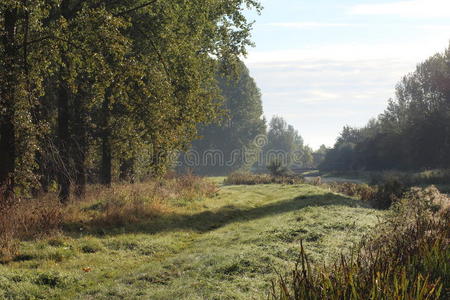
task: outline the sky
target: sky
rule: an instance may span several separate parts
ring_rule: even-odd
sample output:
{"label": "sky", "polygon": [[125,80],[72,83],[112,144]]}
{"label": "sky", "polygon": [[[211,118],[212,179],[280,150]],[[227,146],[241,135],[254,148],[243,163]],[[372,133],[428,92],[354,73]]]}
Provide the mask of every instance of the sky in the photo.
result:
{"label": "sky", "polygon": [[316,149],[322,144],[332,146],[344,126],[364,126],[368,120],[382,113],[387,104],[388,99],[395,97],[395,87],[402,77],[415,70],[416,65],[436,53],[445,51],[449,47],[450,35],[450,0],[260,0],[264,8],[260,16],[254,13],[248,13],[248,18],[255,21],[252,38],[256,45],[244,60],[262,93],[265,116],[269,119],[275,115],[282,116],[299,131],[306,143]]}

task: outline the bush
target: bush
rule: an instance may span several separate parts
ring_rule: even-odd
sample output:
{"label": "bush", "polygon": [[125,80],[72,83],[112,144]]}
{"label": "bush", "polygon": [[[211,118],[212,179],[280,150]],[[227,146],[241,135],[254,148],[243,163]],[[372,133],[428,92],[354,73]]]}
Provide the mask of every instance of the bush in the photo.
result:
{"label": "bush", "polygon": [[362,243],[350,257],[343,257],[332,265],[327,267],[312,267],[309,263],[302,244],[299,261],[290,275],[282,276],[272,284],[271,299],[419,299],[449,299],[450,293],[450,227],[450,198],[440,193],[434,186],[426,189],[415,188],[406,193],[404,198],[398,201],[393,207],[393,212],[384,223],[381,223],[371,235],[363,239]]}
{"label": "bush", "polygon": [[248,185],[271,184],[301,184],[305,183],[304,177],[294,175],[276,176],[271,175],[267,174],[261,174],[243,173],[237,172],[229,175],[226,179],[224,183],[228,185]]}
{"label": "bush", "polygon": [[370,176],[370,183],[374,185],[380,184],[384,182],[389,181],[395,180],[400,182],[404,185],[409,187],[417,185],[447,184],[450,184],[450,170],[431,170],[418,173],[397,172],[393,171],[372,173]]}
{"label": "bush", "polygon": [[377,192],[377,187],[373,187],[366,184],[346,183],[332,183],[328,185],[333,191],[352,197],[357,197],[364,201],[368,202],[372,200]]}
{"label": "bush", "polygon": [[400,200],[404,195],[408,188],[398,180],[393,179],[386,182],[378,186],[377,192],[369,199],[369,203],[370,203],[372,207],[379,209],[386,209],[390,208],[392,204]]}
{"label": "bush", "polygon": [[283,164],[281,160],[272,160],[267,167],[268,170],[272,176],[277,177],[286,176],[288,173],[288,168],[285,166]]}
{"label": "bush", "polygon": [[395,179],[391,179],[391,180],[383,182],[382,184],[375,186],[370,186],[366,184],[348,183],[332,183],[328,185],[330,189],[336,192],[352,197],[357,197],[366,202],[370,204],[373,208],[382,209],[389,209],[392,205],[392,204],[401,199],[408,189],[406,185]]}

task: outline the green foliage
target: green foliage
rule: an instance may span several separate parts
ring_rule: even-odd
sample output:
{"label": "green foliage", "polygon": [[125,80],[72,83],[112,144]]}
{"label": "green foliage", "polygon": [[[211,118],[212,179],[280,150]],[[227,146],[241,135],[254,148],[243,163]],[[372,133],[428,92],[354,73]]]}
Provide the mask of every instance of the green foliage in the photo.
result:
{"label": "green foliage", "polygon": [[314,168],[318,168],[324,161],[329,150],[325,145],[321,145],[319,149],[318,149],[312,153],[313,157],[313,166]]}
{"label": "green foliage", "polygon": [[407,187],[399,181],[394,179],[386,180],[383,184],[378,185],[376,193],[369,199],[369,203],[375,208],[382,209],[389,209],[393,204],[397,202],[403,197],[407,190]]}
{"label": "green foliage", "polygon": [[352,197],[356,197],[366,202],[376,209],[388,209],[402,198],[408,190],[408,187],[402,182],[394,178],[390,178],[375,185],[370,186],[366,184],[352,183],[347,182],[341,183],[331,183],[326,185],[333,191],[347,195]]}
{"label": "green foliage", "polygon": [[351,197],[356,197],[368,203],[371,203],[375,197],[379,189],[375,186],[370,186],[366,184],[346,183],[332,183],[327,185],[335,192],[347,195]]}
{"label": "green foliage", "polygon": [[[236,67],[234,74],[228,75],[218,72],[218,82],[223,103],[220,106],[222,117],[214,124],[207,125],[201,124],[199,131],[200,138],[193,142],[190,154],[195,153],[198,157],[200,161],[194,165],[189,166],[188,161],[187,154],[182,155],[180,161],[182,165],[180,169],[190,168],[194,172],[198,174],[208,174],[223,175],[241,169],[248,169],[254,161],[256,154],[259,150],[255,144],[256,137],[265,133],[265,122],[262,117],[263,111],[260,91],[243,62],[239,62]],[[221,155],[220,160],[213,161],[207,156],[215,151]],[[250,153],[255,152],[251,158]]]}
{"label": "green foliage", "polygon": [[163,175],[173,162],[173,152],[184,149],[197,135],[197,125],[207,123],[215,119],[219,111],[219,84],[216,79],[218,63],[222,72],[230,72],[238,63],[238,57],[246,53],[246,47],[251,46],[250,35],[251,25],[244,16],[244,7],[261,9],[257,1],[249,0],[154,1],[40,0],[36,1],[3,1],[0,5],[0,31],[2,35],[0,46],[0,184],[4,198],[11,199],[14,193],[26,196],[41,189],[46,193],[53,182],[57,182],[62,202],[67,202],[74,183],[76,196],[83,196],[87,181],[100,181],[107,185],[119,177],[136,179],[135,170],[140,170],[139,177]]}
{"label": "green foliage", "polygon": [[295,128],[287,123],[282,117],[274,116],[270,121],[265,144],[262,149],[262,153],[261,155],[262,159],[257,167],[261,171],[267,171],[264,169],[274,162],[280,163],[287,169],[295,167],[306,168],[312,167],[313,163],[313,151],[309,146],[305,145],[303,139]]}
{"label": "green foliage", "polygon": [[270,161],[267,167],[268,170],[272,176],[283,176],[287,174],[288,172],[288,170],[286,166],[284,166],[282,161],[277,159],[273,159],[275,160]]}

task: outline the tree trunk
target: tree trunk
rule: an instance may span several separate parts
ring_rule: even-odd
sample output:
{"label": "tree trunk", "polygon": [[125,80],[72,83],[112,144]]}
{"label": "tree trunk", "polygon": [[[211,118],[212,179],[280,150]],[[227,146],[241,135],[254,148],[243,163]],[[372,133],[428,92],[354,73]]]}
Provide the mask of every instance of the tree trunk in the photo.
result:
{"label": "tree trunk", "polygon": [[37,152],[36,157],[37,163],[39,167],[39,171],[40,177],[39,181],[40,183],[40,187],[41,191],[45,194],[49,192],[49,189],[51,181],[51,167],[49,166],[49,162],[45,159],[43,154],[39,152]]}
{"label": "tree trunk", "polygon": [[59,88],[58,99],[58,148],[59,156],[58,173],[57,177],[60,190],[59,191],[59,198],[62,203],[67,203],[69,199],[70,195],[71,180],[70,179],[70,169],[69,147],[70,143],[69,128],[69,93],[68,88],[61,77],[61,80]]}
{"label": "tree trunk", "polygon": [[3,15],[4,19],[4,25],[3,46],[4,50],[3,67],[2,71],[5,77],[0,90],[0,107],[2,111],[0,117],[0,189],[2,189],[3,198],[8,200],[13,196],[13,192],[15,181],[14,174],[15,170],[16,150],[16,142],[14,121],[15,108],[15,86],[18,80],[19,62],[16,39],[17,10],[13,9],[5,11]]}
{"label": "tree trunk", "polygon": [[110,101],[111,93],[110,89],[107,89],[104,98],[102,109],[103,119],[101,141],[102,139],[102,146],[101,175],[101,184],[107,186],[111,186],[112,180],[112,156],[111,133],[111,120]]}
{"label": "tree trunk", "polygon": [[86,189],[87,178],[86,165],[86,158],[87,146],[86,131],[83,125],[81,126],[84,128],[80,128],[80,135],[75,146],[76,151],[74,154],[75,170],[76,174],[75,181],[75,195],[79,198],[84,197]]}
{"label": "tree trunk", "polygon": [[123,160],[121,161],[120,170],[120,180],[123,181],[133,183],[135,182],[134,167],[134,159],[132,158],[130,159]]}
{"label": "tree trunk", "polygon": [[[86,165],[86,154],[88,150],[87,123],[86,111],[83,105],[78,105],[80,106],[75,107],[75,116],[73,126],[74,136],[73,144],[71,148],[73,149],[73,155],[75,166],[75,195],[79,198],[84,197],[86,189],[87,178]],[[82,92],[78,95],[79,101],[84,101],[85,93]]]}

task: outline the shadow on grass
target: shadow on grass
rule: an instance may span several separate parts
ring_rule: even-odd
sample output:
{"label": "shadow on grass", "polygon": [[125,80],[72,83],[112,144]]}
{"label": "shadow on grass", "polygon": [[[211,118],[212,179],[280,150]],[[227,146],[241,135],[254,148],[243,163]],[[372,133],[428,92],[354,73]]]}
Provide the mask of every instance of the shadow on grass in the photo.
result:
{"label": "shadow on grass", "polygon": [[191,230],[202,233],[217,229],[234,222],[248,221],[270,216],[276,215],[309,207],[326,206],[337,205],[351,207],[364,207],[363,202],[332,193],[328,193],[324,195],[308,196],[302,196],[287,200],[277,202],[258,207],[238,207],[231,205],[225,206],[217,210],[211,211],[206,211],[192,215],[176,214],[163,215],[152,219],[141,219],[123,226],[107,226],[97,224],[95,220],[87,223],[79,224],[70,224],[66,229],[67,234],[75,235],[79,234],[76,229],[83,228],[83,234],[90,234],[100,236],[114,235],[128,233],[141,233],[154,234],[162,232],[167,232],[179,230]]}

